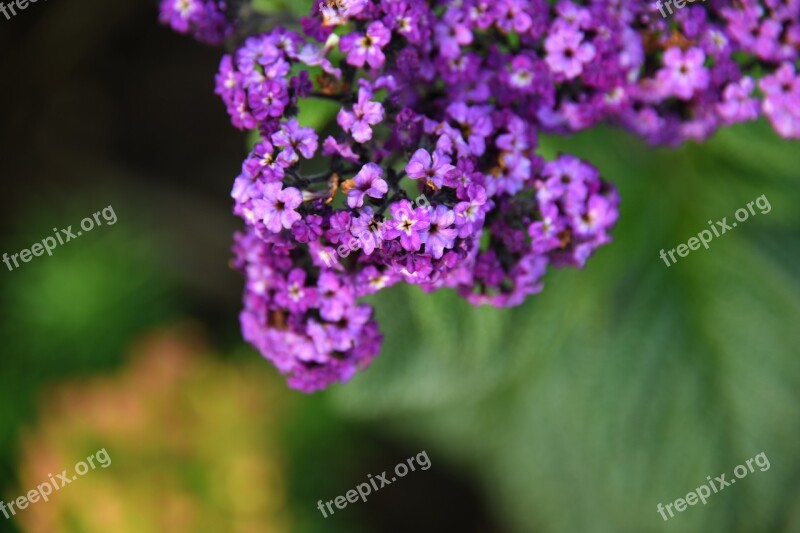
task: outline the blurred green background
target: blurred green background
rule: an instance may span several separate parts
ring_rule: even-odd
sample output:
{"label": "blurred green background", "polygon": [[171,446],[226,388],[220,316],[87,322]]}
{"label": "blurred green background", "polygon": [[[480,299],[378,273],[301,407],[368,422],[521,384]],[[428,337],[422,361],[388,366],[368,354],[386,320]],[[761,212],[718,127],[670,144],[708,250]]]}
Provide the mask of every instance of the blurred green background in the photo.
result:
{"label": "blurred green background", "polygon": [[[448,292],[429,295],[400,286],[373,298],[386,341],[374,366],[348,384],[311,397],[288,391],[274,369],[240,340],[237,319],[242,281],[228,266],[231,233],[238,227],[228,194],[244,154],[245,136],[233,130],[212,89],[219,54],[157,26],[155,6],[129,1],[74,0],[35,6],[10,22],[0,21],[2,115],[0,171],[3,181],[1,252],[13,253],[111,204],[119,219],[13,271],[0,272],[0,498],[9,501],[40,483],[44,467],[66,468],[105,445],[114,463],[72,484],[48,504],[36,503],[18,520],[0,519],[0,531],[297,531],[301,532],[408,531],[519,532],[800,532],[800,209],[800,144],[781,141],[762,122],[721,132],[707,144],[655,151],[624,132],[603,128],[569,139],[542,139],[547,157],[566,150],[592,161],[619,189],[624,203],[613,244],[600,250],[584,269],[548,273],[545,291],[516,310],[474,309]],[[433,465],[324,520],[315,506],[426,449]],[[670,249],[763,194],[773,207],[667,269],[657,253]],[[762,452],[772,465],[664,523],[656,509]],[[324,121],[326,110],[308,108],[303,118]]]}

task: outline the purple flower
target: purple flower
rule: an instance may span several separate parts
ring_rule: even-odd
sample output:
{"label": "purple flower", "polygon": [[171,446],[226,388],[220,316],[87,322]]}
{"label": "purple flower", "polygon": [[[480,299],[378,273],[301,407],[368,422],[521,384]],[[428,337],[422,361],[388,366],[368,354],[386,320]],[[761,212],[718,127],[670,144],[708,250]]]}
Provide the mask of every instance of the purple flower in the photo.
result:
{"label": "purple flower", "polygon": [[384,229],[383,224],[376,219],[374,211],[369,207],[364,207],[360,212],[359,216],[354,218],[350,230],[352,236],[359,242],[361,247],[366,255],[371,255],[374,251],[382,246],[382,236]]}
{"label": "purple flower", "polygon": [[658,80],[663,84],[666,91],[683,100],[691,99],[696,91],[707,89],[710,79],[708,71],[703,65],[705,61],[705,54],[701,49],[693,47],[683,52],[680,48],[671,47],[664,54],[664,68],[658,72]]}
{"label": "purple flower", "polygon": [[333,156],[338,156],[355,163],[359,162],[360,158],[353,150],[352,146],[347,143],[339,143],[334,137],[330,136],[323,142],[323,155],[330,157]]}
{"label": "purple flower", "polygon": [[604,235],[606,229],[612,227],[618,218],[618,212],[615,199],[596,194],[591,196],[587,203],[585,212],[580,217],[574,217],[572,225],[577,235],[584,237],[593,237],[597,235]]}
{"label": "purple flower", "polygon": [[322,236],[323,232],[322,228],[323,218],[318,215],[309,215],[304,218],[294,223],[291,229],[293,237],[300,243],[307,244],[318,239]]}
{"label": "purple flower", "polygon": [[318,303],[320,310],[320,315],[323,319],[332,322],[340,321],[344,315],[347,308],[353,304],[353,298],[349,287],[343,284],[338,276],[330,272],[323,272],[320,276],[317,284],[318,294]]}
{"label": "purple flower", "polygon": [[363,296],[376,293],[387,287],[388,287],[399,281],[399,277],[395,275],[380,270],[372,265],[367,265],[358,277],[356,284],[358,291],[358,296]]}
{"label": "purple flower", "polygon": [[341,69],[334,67],[327,56],[331,50],[328,46],[321,47],[310,44],[306,44],[302,48],[297,56],[297,60],[310,67],[315,66],[321,67],[324,72],[331,75],[336,78],[341,78]]}
{"label": "purple flower", "polygon": [[406,167],[406,172],[409,178],[417,180],[422,179],[429,180],[436,188],[441,188],[446,177],[449,173],[457,168],[450,163],[450,158],[437,150],[433,152],[433,157],[429,152],[424,149],[419,149],[414,154]]}
{"label": "purple flower", "polygon": [[306,276],[306,271],[295,267],[290,273],[283,287],[276,292],[275,298],[277,303],[285,307],[290,311],[295,313],[304,312],[310,307],[315,304],[317,294],[315,288],[305,286]]}
{"label": "purple flower", "polygon": [[329,223],[329,228],[325,233],[325,237],[333,243],[345,242],[350,235],[350,230],[352,218],[351,214],[346,211],[339,211],[331,216]]}
{"label": "purple flower", "polygon": [[409,42],[421,44],[427,29],[421,17],[425,14],[426,10],[414,2],[398,1],[383,1],[383,7],[386,13],[383,21],[392,31],[404,36]]}
{"label": "purple flower", "polygon": [[190,28],[190,23],[204,7],[200,0],[164,0],[161,4],[161,16],[162,22],[169,24],[176,31],[180,33],[187,33]]}
{"label": "purple flower", "polygon": [[233,101],[234,93],[239,92],[243,92],[240,86],[242,79],[242,74],[235,69],[233,65],[233,58],[229,55],[225,55],[221,61],[218,73],[215,77],[215,93],[221,96],[226,105],[230,105]]}
{"label": "purple flower", "polygon": [[491,206],[487,206],[488,198],[485,188],[479,185],[470,185],[465,192],[467,200],[457,203],[454,209],[456,217],[456,225],[458,228],[458,236],[461,238],[467,238],[483,225],[486,209]]}
{"label": "purple flower", "polygon": [[777,132],[782,136],[788,138],[800,138],[800,76],[796,75],[794,66],[785,62],[773,75],[766,76],[760,80],[759,87],[764,93],[763,110]]}
{"label": "purple flower", "polygon": [[324,26],[338,26],[346,24],[350,18],[359,15],[368,4],[368,0],[318,0],[316,4],[322,16]]}
{"label": "purple flower", "polygon": [[227,20],[225,16],[226,5],[225,1],[209,0],[162,0],[160,7],[160,18],[161,22],[170,26],[179,33],[191,33],[198,41],[213,45],[219,44],[232,32],[233,27]]}
{"label": "purple flower", "polygon": [[355,33],[343,37],[340,42],[340,48],[343,53],[347,54],[347,62],[351,65],[357,67],[363,67],[366,63],[374,69],[378,69],[382,67],[385,60],[385,56],[382,49],[391,41],[391,32],[379,21],[375,21],[370,24],[367,29],[366,34]]}
{"label": "purple flower", "polygon": [[508,124],[506,127],[507,133],[499,135],[495,143],[497,147],[502,150],[517,153],[527,151],[536,144],[536,135],[519,116],[513,115],[508,118]]}
{"label": "purple flower", "polygon": [[759,103],[757,99],[752,96],[755,87],[755,83],[753,79],[749,77],[744,77],[738,82],[732,82],[725,89],[723,93],[723,101],[717,105],[717,111],[726,124],[730,124],[754,120],[759,116]]}
{"label": "purple flower", "polygon": [[254,117],[259,120],[263,120],[268,117],[276,118],[281,117],[286,107],[289,103],[289,96],[285,82],[273,80],[267,80],[250,89],[248,96],[248,101]]}
{"label": "purple flower", "polygon": [[533,251],[538,254],[545,254],[561,246],[561,240],[560,235],[564,230],[566,226],[559,216],[559,211],[555,204],[543,205],[541,216],[541,220],[531,223],[528,229],[528,233],[531,238],[531,246]]}
{"label": "purple flower", "polygon": [[285,170],[293,164],[288,153],[282,152],[276,156],[274,153],[274,148],[270,142],[265,140],[256,144],[253,150],[244,163],[243,168],[252,180],[262,176],[267,182],[280,181],[285,177]]}
{"label": "purple flower", "polygon": [[583,71],[584,65],[595,59],[596,51],[592,44],[583,42],[584,34],[573,27],[564,25],[545,39],[545,49],[547,53],[545,59],[546,63],[554,73],[561,74],[567,79],[572,79],[580,75]]}
{"label": "purple flower", "polygon": [[532,92],[536,89],[535,80],[537,73],[535,69],[535,65],[532,59],[526,56],[517,56],[511,61],[510,68],[510,72],[508,76],[508,84],[515,89],[525,92]]}
{"label": "purple flower", "polygon": [[348,205],[352,208],[361,208],[364,204],[364,197],[369,196],[376,199],[381,199],[388,191],[388,184],[382,179],[383,173],[383,169],[375,163],[367,163],[354,178],[355,186],[348,193]]}
{"label": "purple flower", "polygon": [[461,18],[456,10],[448,10],[444,17],[443,21],[437,24],[435,28],[435,32],[441,56],[445,58],[455,58],[459,56],[461,51],[461,46],[469,45],[473,40],[473,34]]}
{"label": "purple flower", "polygon": [[406,251],[415,252],[421,248],[422,244],[422,234],[430,230],[430,218],[429,209],[422,207],[414,208],[412,204],[407,200],[402,200],[393,204],[391,208],[392,219],[388,224],[388,228],[384,236],[389,240],[400,238],[401,245]]}
{"label": "purple flower", "polygon": [[384,120],[384,108],[380,103],[371,101],[372,93],[364,88],[359,89],[358,101],[354,106],[352,112],[348,112],[341,108],[337,120],[340,126],[346,131],[350,132],[357,143],[364,143],[371,140],[373,136],[373,132],[371,126],[378,124]]}
{"label": "purple flower", "polygon": [[453,247],[458,231],[454,226],[456,216],[454,212],[445,206],[440,205],[431,213],[429,230],[421,234],[421,238],[426,248],[426,252],[430,254],[435,259],[441,258],[445,249],[449,249]]}
{"label": "purple flower", "polygon": [[526,11],[527,6],[525,2],[520,2],[517,0],[498,0],[494,6],[494,14],[497,19],[497,23],[501,30],[508,33],[515,32],[523,34],[531,28],[532,24],[532,19]]}
{"label": "purple flower", "polygon": [[295,211],[303,203],[302,194],[298,189],[291,187],[282,190],[282,183],[268,183],[263,186],[263,199],[253,200],[254,212],[255,216],[262,221],[270,232],[279,233],[282,228],[290,229],[294,223],[301,219],[301,215]]}
{"label": "purple flower", "polygon": [[361,333],[362,329],[367,323],[372,315],[372,309],[366,305],[355,305],[347,308],[342,318],[333,325],[333,331],[334,341],[337,347],[341,351],[351,349]]}
{"label": "purple flower", "polygon": [[[281,52],[275,45],[274,40],[266,36],[258,36],[247,38],[243,46],[236,52],[236,63],[239,70],[246,74],[251,84],[263,81],[265,77],[276,78],[286,74],[290,65],[285,61]],[[263,68],[270,67],[270,76]]]}
{"label": "purple flower", "polygon": [[466,155],[482,156],[486,150],[486,140],[493,131],[493,126],[487,108],[480,106],[468,106],[462,102],[456,102],[447,107],[447,114],[459,125],[460,129],[455,140],[459,154]]}
{"label": "purple flower", "polygon": [[590,28],[591,20],[592,15],[588,9],[580,7],[569,1],[559,1],[556,6],[556,11],[559,17],[554,24],[559,25],[563,24],[579,28]]}
{"label": "purple flower", "polygon": [[318,146],[318,137],[313,128],[305,127],[301,127],[297,119],[293,118],[281,125],[281,129],[272,136],[272,141],[275,146],[284,147],[292,154],[298,154],[307,159],[313,158]]}
{"label": "purple flower", "polygon": [[542,171],[543,180],[537,183],[537,199],[540,204],[547,204],[566,199],[573,199],[578,202],[582,202],[588,193],[587,182],[597,180],[596,170],[576,157],[567,155],[563,155],[556,160],[546,163]]}
{"label": "purple flower", "polygon": [[487,182],[487,186],[492,194],[504,193],[515,194],[522,190],[526,181],[531,177],[531,171],[532,167],[531,160],[520,153],[504,152],[499,155],[498,161],[499,165],[492,170],[492,178]]}

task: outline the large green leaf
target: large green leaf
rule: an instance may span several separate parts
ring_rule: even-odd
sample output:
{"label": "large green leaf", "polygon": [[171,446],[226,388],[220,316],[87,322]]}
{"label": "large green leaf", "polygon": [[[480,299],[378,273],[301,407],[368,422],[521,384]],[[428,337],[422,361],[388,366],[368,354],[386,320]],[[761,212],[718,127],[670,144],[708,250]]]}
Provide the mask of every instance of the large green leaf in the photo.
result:
{"label": "large green leaf", "polygon": [[[473,309],[447,292],[428,296],[411,289],[396,289],[376,300],[386,347],[372,369],[332,393],[334,403],[347,416],[382,420],[392,432],[411,433],[478,474],[498,511],[516,531],[569,532],[705,531],[714,532],[799,531],[800,359],[800,280],[797,275],[800,185],[797,144],[779,141],[762,123],[722,133],[703,146],[690,145],[676,151],[652,150],[621,132],[597,131],[568,140],[546,141],[545,152],[569,151],[591,160],[621,191],[624,206],[613,244],[601,250],[584,271],[560,271],[547,275],[545,292],[513,310]],[[655,509],[682,497],[711,477],[726,473],[763,451],[772,465],[766,472],[757,471],[665,523]],[[707,227],[708,220],[733,219],[734,212],[762,194],[768,197],[773,211],[759,214],[668,268],[659,257],[659,250],[674,248]]]}

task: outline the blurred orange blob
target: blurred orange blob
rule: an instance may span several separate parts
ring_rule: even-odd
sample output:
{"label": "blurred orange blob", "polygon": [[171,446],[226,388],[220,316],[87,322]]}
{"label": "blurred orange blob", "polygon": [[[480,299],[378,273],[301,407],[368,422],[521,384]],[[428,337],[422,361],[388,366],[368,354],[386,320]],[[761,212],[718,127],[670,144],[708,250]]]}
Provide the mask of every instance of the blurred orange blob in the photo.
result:
{"label": "blurred orange blob", "polygon": [[66,469],[72,473],[75,465],[104,447],[112,461],[104,468],[99,465],[59,490],[16,514],[15,520],[25,532],[51,533],[80,531],[90,533],[193,532],[281,532],[291,530],[286,504],[285,470],[276,436],[280,421],[287,411],[287,400],[281,384],[271,379],[263,365],[239,365],[211,356],[194,327],[184,326],[149,335],[134,346],[130,363],[119,374],[56,387],[44,398],[36,427],[26,431],[22,439],[18,493],[6,496],[22,495]]}

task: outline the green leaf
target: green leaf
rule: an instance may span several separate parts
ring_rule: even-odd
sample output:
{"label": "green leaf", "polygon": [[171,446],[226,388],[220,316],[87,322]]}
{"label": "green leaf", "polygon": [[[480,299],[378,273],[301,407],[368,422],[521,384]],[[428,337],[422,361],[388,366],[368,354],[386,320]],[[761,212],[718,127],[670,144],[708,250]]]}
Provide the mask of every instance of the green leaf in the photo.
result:
{"label": "green leaf", "polygon": [[[547,274],[544,292],[516,310],[473,309],[449,292],[427,295],[411,289],[395,289],[375,299],[386,347],[372,368],[329,396],[340,411],[349,417],[380,420],[395,433],[411,434],[479,475],[499,517],[505,517],[511,530],[525,532],[789,531],[797,521],[800,426],[800,279],[797,274],[800,193],[796,144],[781,141],[761,123],[719,134],[704,146],[688,145],[674,151],[649,149],[626,134],[602,129],[566,140],[543,139],[545,153],[565,151],[587,158],[619,187],[624,203],[613,243],[597,252],[584,271],[566,270]],[[732,475],[734,467],[764,451],[773,467],[759,470],[665,523],[656,510],[707,482],[707,476]],[[765,193],[773,210],[756,215],[668,268],[659,257],[660,249],[673,249],[724,216],[731,222],[735,211]]]}

